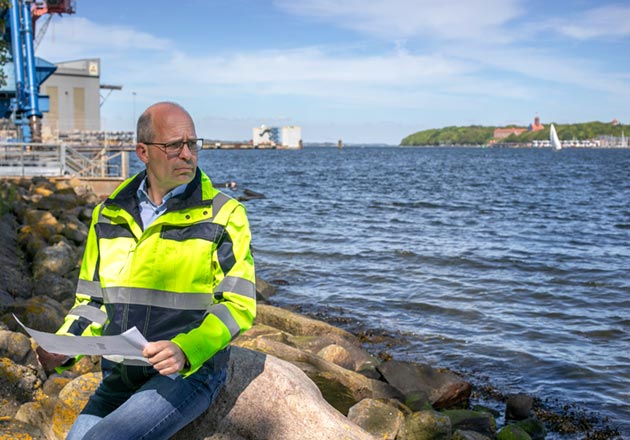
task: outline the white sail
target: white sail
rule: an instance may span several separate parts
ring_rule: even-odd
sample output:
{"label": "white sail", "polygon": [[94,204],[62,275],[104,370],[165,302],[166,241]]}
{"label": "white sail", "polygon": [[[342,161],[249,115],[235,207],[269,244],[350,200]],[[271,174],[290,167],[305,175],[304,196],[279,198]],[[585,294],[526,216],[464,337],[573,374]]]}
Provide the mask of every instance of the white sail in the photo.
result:
{"label": "white sail", "polygon": [[551,123],[550,132],[550,143],[552,148],[557,151],[558,150],[562,149],[561,143],[558,136],[554,125],[552,124]]}

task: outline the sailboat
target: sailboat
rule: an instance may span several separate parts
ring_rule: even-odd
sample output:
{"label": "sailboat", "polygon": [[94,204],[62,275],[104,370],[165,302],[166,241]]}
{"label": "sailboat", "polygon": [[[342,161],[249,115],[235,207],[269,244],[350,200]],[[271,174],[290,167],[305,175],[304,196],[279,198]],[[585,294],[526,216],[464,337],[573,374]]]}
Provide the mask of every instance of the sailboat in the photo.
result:
{"label": "sailboat", "polygon": [[550,144],[554,151],[558,151],[562,149],[562,146],[556,131],[555,127],[552,123],[550,129]]}

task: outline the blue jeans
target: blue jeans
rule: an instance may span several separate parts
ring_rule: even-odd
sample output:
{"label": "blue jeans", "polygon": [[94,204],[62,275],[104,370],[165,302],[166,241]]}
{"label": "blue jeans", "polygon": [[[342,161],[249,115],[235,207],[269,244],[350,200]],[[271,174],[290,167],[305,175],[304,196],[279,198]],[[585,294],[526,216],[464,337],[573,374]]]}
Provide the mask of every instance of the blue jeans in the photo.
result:
{"label": "blue jeans", "polygon": [[126,366],[102,360],[103,380],[78,417],[67,436],[66,440],[91,439],[123,440],[140,439],[167,439],[203,413],[214,401],[226,380],[227,360],[229,356],[229,348],[220,352],[202,366],[197,372],[186,378],[178,376],[174,379],[159,374],[151,367]]}

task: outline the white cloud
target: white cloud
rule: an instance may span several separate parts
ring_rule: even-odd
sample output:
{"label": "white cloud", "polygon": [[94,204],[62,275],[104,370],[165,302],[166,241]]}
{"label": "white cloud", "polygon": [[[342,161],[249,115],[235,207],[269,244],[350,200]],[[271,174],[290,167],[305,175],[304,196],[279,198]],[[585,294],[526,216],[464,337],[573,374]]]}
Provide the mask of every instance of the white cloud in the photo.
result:
{"label": "white cloud", "polygon": [[[73,16],[55,17],[48,27],[45,35],[37,49],[37,55],[44,57],[53,62],[84,58],[107,56],[123,53],[130,53],[140,51],[159,51],[172,49],[173,45],[171,41],[143,32],[137,31],[127,27],[102,25],[81,17]],[[56,24],[57,20],[60,24]]]}
{"label": "white cloud", "polygon": [[274,4],[288,13],[334,24],[340,27],[393,39],[426,36],[448,39],[481,38],[498,38],[500,28],[511,20],[521,15],[524,11],[518,0],[336,0],[311,0],[304,2],[297,2],[293,0],[275,0]]}
{"label": "white cloud", "polygon": [[560,56],[555,52],[548,50],[539,50],[524,48],[517,49],[485,47],[461,46],[456,49],[452,48],[447,52],[451,55],[468,59],[470,63],[480,67],[487,66],[488,70],[498,73],[503,72],[519,75],[535,83],[539,83],[541,87],[578,87],[574,90],[586,90],[603,92],[621,96],[630,97],[630,77],[620,75],[610,71],[596,59],[585,59],[564,55]]}
{"label": "white cloud", "polygon": [[622,38],[630,36],[630,6],[609,5],[587,11],[579,16],[564,20],[556,20],[549,23],[548,27],[562,34],[576,39],[583,40],[598,38]]}

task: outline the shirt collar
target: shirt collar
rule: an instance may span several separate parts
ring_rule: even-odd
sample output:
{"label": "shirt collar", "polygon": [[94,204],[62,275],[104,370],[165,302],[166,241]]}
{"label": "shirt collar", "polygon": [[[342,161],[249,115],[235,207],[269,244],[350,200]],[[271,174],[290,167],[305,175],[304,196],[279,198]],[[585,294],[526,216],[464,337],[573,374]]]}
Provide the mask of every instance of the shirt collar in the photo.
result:
{"label": "shirt collar", "polygon": [[164,196],[160,205],[156,205],[151,199],[148,194],[148,187],[147,189],[148,178],[146,175],[138,187],[137,194],[139,200],[143,200],[149,202],[155,206],[161,206],[165,204],[168,200],[183,193],[188,185],[187,183],[180,185],[174,188],[170,191]]}

